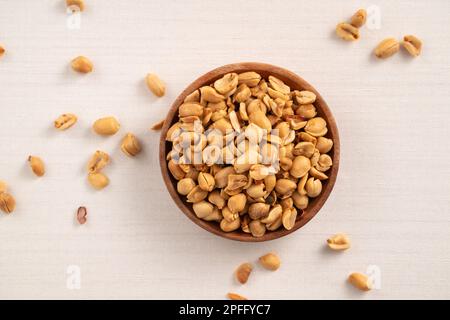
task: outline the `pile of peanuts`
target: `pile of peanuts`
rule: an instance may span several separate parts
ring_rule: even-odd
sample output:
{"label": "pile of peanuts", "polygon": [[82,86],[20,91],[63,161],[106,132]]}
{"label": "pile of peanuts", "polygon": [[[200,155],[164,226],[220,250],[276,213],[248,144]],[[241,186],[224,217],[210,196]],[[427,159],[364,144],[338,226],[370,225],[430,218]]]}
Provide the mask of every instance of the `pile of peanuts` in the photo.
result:
{"label": "pile of peanuts", "polygon": [[269,75],[266,80],[256,72],[251,71],[242,73],[229,73],[209,85],[201,87],[188,95],[178,110],[179,121],[172,125],[168,131],[166,139],[172,143],[172,150],[167,154],[168,169],[177,181],[177,190],[192,206],[198,218],[208,221],[216,221],[224,232],[231,232],[239,229],[256,237],[261,237],[268,231],[274,231],[281,227],[291,231],[297,219],[308,206],[310,200],[321,195],[323,181],[328,179],[327,171],[332,167],[333,161],[328,153],[333,147],[333,140],[326,137],[328,130],[326,121],[317,114],[315,93],[308,91],[293,90],[281,80]]}

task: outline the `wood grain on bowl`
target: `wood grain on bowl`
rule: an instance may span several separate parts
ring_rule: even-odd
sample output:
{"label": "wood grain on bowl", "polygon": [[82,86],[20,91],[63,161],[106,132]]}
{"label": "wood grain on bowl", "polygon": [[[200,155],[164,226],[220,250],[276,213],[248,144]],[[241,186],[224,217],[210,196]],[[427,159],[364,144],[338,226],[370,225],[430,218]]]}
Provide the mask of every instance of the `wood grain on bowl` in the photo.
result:
{"label": "wood grain on bowl", "polygon": [[[188,86],[177,98],[172,105],[168,113],[163,127],[161,132],[159,156],[161,170],[164,181],[171,196],[177,205],[186,216],[193,222],[209,232],[228,239],[249,242],[258,242],[271,240],[279,238],[289,234],[299,229],[311,220],[322,207],[328,198],[335,184],[339,168],[339,162],[340,144],[338,131],[335,120],[330,110],[325,101],[317,90],[307,82],[297,75],[292,72],[282,68],[268,64],[251,62],[246,62],[227,65],[220,67],[209,72],[200,77]],[[252,236],[239,230],[227,233],[221,230],[218,223],[214,222],[207,222],[196,217],[191,204],[187,203],[183,200],[182,196],[177,193],[177,182],[171,175],[168,169],[166,158],[167,154],[171,149],[171,143],[166,141],[166,135],[168,130],[172,124],[178,121],[178,109],[186,97],[195,90],[205,85],[208,85],[228,73],[241,73],[248,71],[255,71],[265,78],[271,75],[276,77],[283,81],[294,90],[307,90],[315,93],[317,97],[314,104],[317,110],[317,115],[325,119],[328,127],[328,132],[325,137],[332,139],[334,144],[332,149],[329,153],[333,160],[333,165],[330,170],[328,179],[324,181],[322,193],[318,197],[311,200],[308,206],[301,215],[299,214],[293,228],[289,230],[281,228],[275,231],[265,233],[264,236],[257,238]]]}

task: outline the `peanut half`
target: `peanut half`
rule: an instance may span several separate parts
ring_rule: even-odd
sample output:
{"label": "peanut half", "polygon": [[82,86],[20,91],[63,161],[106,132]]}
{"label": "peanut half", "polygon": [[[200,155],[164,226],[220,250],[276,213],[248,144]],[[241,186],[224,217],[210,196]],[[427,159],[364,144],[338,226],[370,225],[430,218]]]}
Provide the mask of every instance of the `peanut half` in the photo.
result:
{"label": "peanut half", "polygon": [[164,125],[165,121],[166,120],[162,120],[152,125],[151,130],[156,130],[154,131],[161,130]]}
{"label": "peanut half", "polygon": [[88,177],[88,181],[91,185],[93,187],[96,189],[102,189],[106,187],[109,183],[109,178],[105,175],[103,173],[97,172],[95,173],[89,173]]}
{"label": "peanut half", "polygon": [[248,263],[243,263],[236,269],[235,276],[239,283],[244,284],[247,282],[250,275],[253,269],[253,268],[252,264]]}
{"label": "peanut half", "polygon": [[65,114],[63,114],[54,121],[54,125],[56,129],[63,130],[65,130],[71,127],[77,122],[77,118],[76,115],[69,113]]}
{"label": "peanut half", "polygon": [[327,239],[327,243],[329,247],[333,250],[345,250],[349,248],[350,248],[350,240],[346,234],[342,233],[339,233],[334,235]]}
{"label": "peanut half", "polygon": [[5,53],[6,51],[4,47],[0,44],[0,57],[2,57]]}
{"label": "peanut half", "polygon": [[236,293],[228,293],[227,296],[230,300],[248,300],[247,298],[243,296]]}
{"label": "peanut half", "polygon": [[81,226],[87,222],[87,211],[86,207],[82,207],[84,206],[78,208],[76,218],[77,216],[77,220]]}
{"label": "peanut half", "polygon": [[110,117],[101,118],[95,121],[93,125],[93,129],[97,134],[102,135],[114,135],[120,128],[120,124],[115,117],[110,116]]}
{"label": "peanut half", "polygon": [[13,212],[15,210],[16,204],[14,197],[8,193],[4,192],[1,192],[0,195],[0,210],[8,214]]}
{"label": "peanut half", "polygon": [[365,9],[360,9],[351,17],[350,22],[350,24],[355,27],[358,28],[362,27],[366,22],[367,17],[367,13]]}
{"label": "peanut half", "polygon": [[127,133],[125,137],[123,139],[121,144],[121,148],[122,152],[128,156],[133,157],[140,153],[142,149],[139,141],[136,136],[131,133]]}
{"label": "peanut half", "polygon": [[400,45],[398,41],[394,38],[387,38],[380,42],[377,47],[376,47],[374,52],[376,57],[383,59],[390,57],[398,52],[400,48]]}
{"label": "peanut half", "polygon": [[160,97],[164,96],[165,92],[165,85],[163,81],[155,74],[147,74],[146,79],[146,83],[149,90],[158,97]]}
{"label": "peanut half", "polygon": [[355,272],[356,273],[351,273],[348,277],[348,282],[360,290],[364,291],[368,291],[372,289],[372,284],[370,280],[367,275],[361,273]]}
{"label": "peanut half", "polygon": [[402,45],[407,51],[411,56],[416,57],[420,55],[421,54],[422,46],[422,42],[420,39],[413,35],[406,35],[403,40]]}
{"label": "peanut half", "polygon": [[281,262],[279,258],[276,254],[272,253],[268,253],[260,257],[259,260],[260,264],[266,269],[273,271],[277,270],[280,266]]}
{"label": "peanut half", "polygon": [[89,73],[93,71],[93,63],[86,57],[82,56],[78,56],[71,61],[71,66],[74,71],[81,73]]}
{"label": "peanut half", "polygon": [[28,158],[28,161],[31,168],[35,175],[39,177],[43,176],[45,173],[45,165],[43,161],[40,157],[30,155]]}
{"label": "peanut half", "polygon": [[93,155],[89,161],[87,166],[88,172],[89,173],[95,173],[99,172],[109,163],[110,159],[109,155],[103,151],[97,150]]}
{"label": "peanut half", "polygon": [[359,39],[359,32],[358,28],[348,23],[342,22],[343,23],[339,23],[336,27],[336,32],[337,36],[344,40],[349,41],[354,41]]}
{"label": "peanut half", "polygon": [[85,5],[84,0],[66,0],[66,6],[69,8],[75,6],[76,8],[77,6],[80,11],[84,11],[85,7]]}

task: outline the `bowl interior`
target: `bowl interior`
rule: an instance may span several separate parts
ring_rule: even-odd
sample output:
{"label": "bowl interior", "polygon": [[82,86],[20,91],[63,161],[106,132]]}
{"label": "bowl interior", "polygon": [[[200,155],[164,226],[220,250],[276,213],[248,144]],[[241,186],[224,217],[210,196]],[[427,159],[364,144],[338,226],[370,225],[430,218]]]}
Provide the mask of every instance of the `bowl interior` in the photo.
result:
{"label": "bowl interior", "polygon": [[[169,110],[166,120],[161,132],[160,149],[160,164],[163,178],[170,194],[177,205],[189,219],[206,230],[223,237],[234,240],[252,242],[257,242],[271,240],[287,235],[299,229],[315,216],[327,199],[335,183],[339,167],[339,155],[340,145],[337,127],[333,116],[326,103],[318,92],[307,82],[295,74],[285,69],[268,64],[248,62],[250,63],[238,63],[224,66],[213,70],[200,77],[187,87],[177,98]],[[202,86],[208,85],[225,74],[232,72],[241,73],[248,71],[254,71],[260,74],[265,78],[272,75],[282,80],[293,90],[308,90],[313,92],[318,96],[314,104],[317,110],[318,116],[322,117],[326,120],[328,128],[327,138],[331,138],[334,143],[332,150],[329,153],[333,160],[333,167],[327,172],[329,179],[323,181],[323,186],[322,193],[316,198],[310,200],[308,207],[304,210],[302,215],[300,210],[294,227],[290,230],[286,230],[281,227],[277,230],[268,232],[262,237],[256,238],[251,235],[238,230],[230,233],[223,232],[217,222],[208,222],[197,218],[192,208],[192,204],[185,202],[184,197],[178,194],[176,190],[177,180],[173,178],[168,170],[166,158],[167,153],[171,150],[171,143],[165,140],[167,132],[171,125],[178,121],[178,108],[182,103],[187,95]]]}

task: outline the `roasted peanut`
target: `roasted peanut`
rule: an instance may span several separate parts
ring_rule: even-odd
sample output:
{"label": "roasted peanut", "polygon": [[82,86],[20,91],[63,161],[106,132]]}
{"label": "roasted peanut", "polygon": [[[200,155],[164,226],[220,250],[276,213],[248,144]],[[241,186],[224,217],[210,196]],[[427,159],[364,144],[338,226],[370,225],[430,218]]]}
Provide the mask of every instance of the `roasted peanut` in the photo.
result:
{"label": "roasted peanut", "polygon": [[16,206],[16,202],[13,196],[10,194],[6,192],[0,192],[0,210],[8,214],[13,212],[14,211]]}
{"label": "roasted peanut", "polygon": [[343,23],[339,23],[336,27],[336,32],[337,36],[344,40],[349,41],[354,41],[359,39],[359,29],[354,26],[348,23],[342,22]]}
{"label": "roasted peanut", "polygon": [[212,204],[206,201],[201,201],[193,204],[193,209],[197,217],[202,219],[208,216],[213,213],[214,208]]}
{"label": "roasted peanut", "polygon": [[110,159],[109,155],[103,151],[97,150],[93,155],[89,161],[87,166],[88,172],[89,173],[95,173],[99,172],[109,163]]}
{"label": "roasted peanut", "polygon": [[227,95],[228,94],[237,88],[238,82],[238,75],[235,73],[230,73],[223,76],[223,77],[219,79],[214,82],[214,88],[215,88],[217,92],[223,95]]}
{"label": "roasted peanut", "polygon": [[139,141],[136,136],[131,133],[127,133],[125,137],[123,139],[121,145],[121,149],[123,153],[131,157],[135,156],[141,152],[141,146]]}
{"label": "roasted peanut", "polygon": [[191,178],[185,178],[180,180],[179,180],[177,184],[177,189],[178,193],[182,195],[186,195],[189,194],[196,185],[193,179]]}
{"label": "roasted peanut", "polygon": [[259,258],[259,261],[262,266],[266,269],[273,271],[277,270],[280,267],[281,263],[281,262],[278,256],[274,253],[267,253]]}
{"label": "roasted peanut", "polygon": [[222,231],[227,232],[231,232],[237,230],[240,226],[240,219],[238,216],[238,218],[230,222],[225,219],[222,219],[220,222],[220,227]]}
{"label": "roasted peanut", "polygon": [[33,172],[36,176],[41,177],[45,174],[45,165],[43,161],[40,157],[30,155],[28,158],[28,161],[31,168]]}
{"label": "roasted peanut", "polygon": [[89,73],[93,71],[93,63],[86,57],[82,56],[78,56],[71,61],[71,66],[74,71],[81,73]]}
{"label": "roasted peanut", "polygon": [[250,275],[253,269],[253,268],[252,264],[248,263],[244,263],[240,265],[239,265],[235,272],[235,274],[236,278],[239,283],[244,284],[247,282]]}
{"label": "roasted peanut", "polygon": [[416,57],[420,55],[421,54],[422,46],[422,42],[420,39],[413,35],[405,35],[403,39],[402,45],[407,51],[411,56]]}
{"label": "roasted peanut", "polygon": [[235,214],[243,211],[246,205],[247,201],[245,194],[239,193],[241,194],[234,195],[229,198],[228,201],[227,205],[230,211]]}
{"label": "roasted peanut", "polygon": [[372,284],[369,278],[369,277],[364,274],[356,272],[355,273],[351,273],[348,277],[348,282],[360,290],[364,291],[368,291],[372,289]]}
{"label": "roasted peanut", "polygon": [[120,128],[120,124],[117,120],[116,118],[111,116],[112,117],[109,117],[101,118],[95,121],[93,125],[93,129],[97,134],[102,135],[113,135],[118,132]]}
{"label": "roasted peanut", "polygon": [[379,43],[374,52],[376,57],[383,59],[390,57],[398,52],[400,48],[400,44],[399,43],[396,39],[392,38],[387,38]]}
{"label": "roasted peanut", "polygon": [[4,47],[0,44],[0,57],[2,57],[5,53],[6,51]]}
{"label": "roasted peanut", "polygon": [[367,18],[367,13],[365,9],[359,9],[351,18],[350,22],[352,26],[358,28],[362,27],[365,23]]}
{"label": "roasted peanut", "polygon": [[102,189],[106,187],[109,183],[109,178],[104,174],[99,172],[95,172],[93,173],[89,173],[88,176],[88,180],[92,187],[93,187],[96,189]]}
{"label": "roasted peanut", "polygon": [[349,248],[350,248],[350,240],[346,234],[340,233],[334,235],[327,239],[327,243],[329,247],[333,250],[345,250]]}
{"label": "roasted peanut", "polygon": [[297,214],[297,210],[294,208],[288,208],[283,210],[282,221],[282,223],[285,228],[285,229],[290,230],[294,227],[296,220]]}
{"label": "roasted peanut", "polygon": [[156,130],[161,130],[164,125],[165,121],[166,120],[162,120],[152,125],[151,130],[158,131]]}
{"label": "roasted peanut", "polygon": [[69,114],[63,114],[54,121],[54,127],[60,130],[65,130],[69,128],[74,125],[77,121],[77,117],[73,114],[67,113]]}
{"label": "roasted peanut", "polygon": [[228,293],[227,296],[230,300],[248,300],[247,298],[243,296],[236,293]]}
{"label": "roasted peanut", "polygon": [[213,176],[211,174],[207,173],[201,172],[198,177],[198,183],[201,189],[210,192],[214,189],[215,185],[215,180]]}
{"label": "roasted peanut", "polygon": [[249,227],[251,234],[255,237],[263,237],[266,231],[266,226],[259,220],[254,220],[249,223]]}
{"label": "roasted peanut", "polygon": [[146,79],[145,77],[146,84],[148,88],[152,93],[158,97],[160,97],[164,96],[165,92],[165,85],[163,81],[155,74],[147,74]]}
{"label": "roasted peanut", "polygon": [[321,193],[322,189],[322,184],[320,180],[312,177],[308,179],[308,180],[306,183],[305,188],[308,196],[312,198],[316,197]]}

